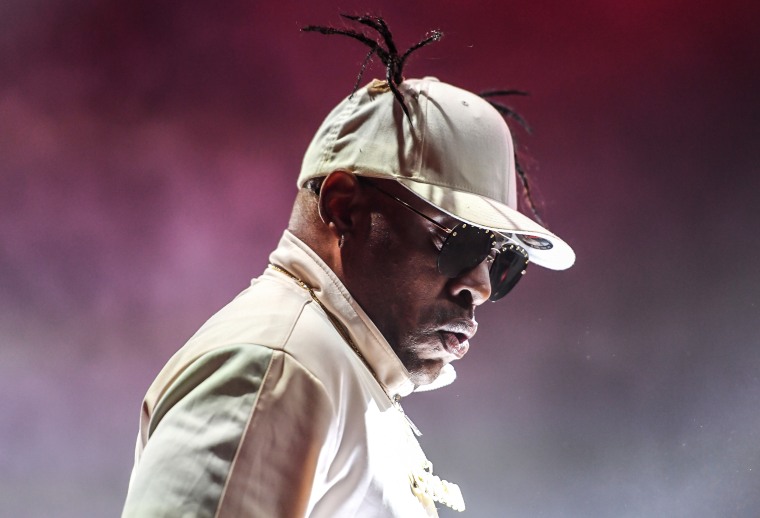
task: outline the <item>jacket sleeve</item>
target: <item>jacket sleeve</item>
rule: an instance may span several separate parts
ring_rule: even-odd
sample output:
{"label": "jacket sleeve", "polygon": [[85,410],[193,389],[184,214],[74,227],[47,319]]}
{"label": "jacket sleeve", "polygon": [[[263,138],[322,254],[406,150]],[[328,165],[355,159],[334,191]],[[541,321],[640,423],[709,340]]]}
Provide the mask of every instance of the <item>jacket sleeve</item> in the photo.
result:
{"label": "jacket sleeve", "polygon": [[323,385],[287,353],[257,345],[245,344],[216,350],[205,354],[193,362],[171,382],[156,403],[149,421],[148,439],[134,468],[123,513],[124,517],[160,517],[167,516],[220,517],[247,516],[260,517],[299,517],[305,515],[316,472],[317,461],[328,435],[333,409]]}

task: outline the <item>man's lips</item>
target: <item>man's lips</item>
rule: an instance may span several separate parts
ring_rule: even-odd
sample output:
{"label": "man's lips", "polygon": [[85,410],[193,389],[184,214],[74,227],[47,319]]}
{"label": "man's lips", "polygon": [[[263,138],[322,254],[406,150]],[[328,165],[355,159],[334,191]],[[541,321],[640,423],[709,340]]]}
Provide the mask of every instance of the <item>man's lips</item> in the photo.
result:
{"label": "man's lips", "polygon": [[469,349],[469,342],[466,338],[462,340],[462,335],[445,331],[440,331],[441,340],[446,351],[454,356],[458,359],[460,359],[466,354]]}
{"label": "man's lips", "polygon": [[477,323],[473,320],[463,320],[450,323],[439,330],[442,342],[446,350],[460,360],[469,351],[469,339],[473,337],[477,330]]}

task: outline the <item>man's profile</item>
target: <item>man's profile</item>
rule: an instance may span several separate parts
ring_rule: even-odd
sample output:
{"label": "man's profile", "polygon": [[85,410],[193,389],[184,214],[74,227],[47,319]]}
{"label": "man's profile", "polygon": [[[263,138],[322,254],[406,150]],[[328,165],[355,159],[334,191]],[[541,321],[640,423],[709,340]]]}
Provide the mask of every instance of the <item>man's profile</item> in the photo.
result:
{"label": "man's profile", "polygon": [[[436,389],[454,381],[452,361],[463,358],[476,331],[475,309],[487,301],[503,298],[518,282],[530,262],[553,269],[568,269],[575,257],[569,245],[518,210],[514,146],[503,116],[484,98],[434,78],[404,79],[401,73],[405,57],[386,47],[387,78],[370,82],[340,102],[320,126],[306,152],[298,180],[299,189],[288,226],[263,275],[210,319],[169,361],[146,393],[142,409],[136,456],[123,516],[399,517],[436,516],[436,504],[462,510],[464,505],[458,486],[439,477],[417,442],[415,427],[401,409],[400,400],[414,391]],[[377,18],[353,17],[383,34],[387,27]]]}

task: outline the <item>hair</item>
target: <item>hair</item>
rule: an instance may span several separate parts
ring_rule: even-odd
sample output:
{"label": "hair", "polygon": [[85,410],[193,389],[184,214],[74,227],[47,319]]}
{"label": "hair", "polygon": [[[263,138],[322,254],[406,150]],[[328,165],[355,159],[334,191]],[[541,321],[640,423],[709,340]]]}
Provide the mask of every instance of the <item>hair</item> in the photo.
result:
{"label": "hair", "polygon": [[[493,90],[482,91],[478,95],[485,99],[492,106],[506,119],[510,118],[516,121],[528,134],[532,134],[532,129],[525,119],[516,111],[511,107],[496,101],[491,100],[492,97],[507,96],[527,96],[529,92],[513,89],[497,89]],[[523,197],[526,204],[535,218],[540,224],[545,225],[533,198],[527,173],[518,157],[518,143],[517,138],[513,135],[515,146],[514,158],[516,171],[520,179],[523,190]]]}
{"label": "hair", "polygon": [[390,89],[411,124],[411,118],[406,104],[397,86],[403,82],[403,69],[407,59],[415,51],[431,43],[439,41],[443,35],[440,30],[432,30],[424,38],[400,55],[398,51],[391,32],[383,18],[369,15],[359,16],[341,14],[342,17],[373,29],[378,35],[382,41],[375,39],[361,32],[351,29],[340,29],[328,26],[321,26],[309,25],[300,30],[307,32],[317,32],[327,35],[343,35],[357,40],[371,48],[363,61],[351,95],[357,91],[364,72],[373,55],[377,55],[385,66],[386,72],[386,80]]}
{"label": "hair", "polygon": [[[374,38],[362,32],[348,28],[338,28],[327,26],[309,25],[300,29],[305,32],[316,32],[326,35],[343,35],[359,41],[370,49],[363,61],[351,94],[352,95],[357,91],[365,70],[373,55],[377,55],[385,66],[386,80],[391,91],[411,124],[411,117],[403,97],[397,87],[404,81],[403,71],[407,58],[417,50],[441,39],[444,34],[439,30],[430,30],[425,37],[402,54],[399,54],[391,32],[386,22],[380,17],[367,14],[363,16],[340,14],[343,18],[370,28],[378,34]],[[513,89],[496,89],[478,93],[506,119],[512,119],[529,134],[533,133],[530,126],[520,114],[507,105],[491,100],[493,97],[518,95],[522,96],[529,95],[525,91]],[[518,158],[517,140],[515,139],[515,151],[514,156],[515,168],[521,182],[524,200],[533,215],[539,223],[545,226],[534,201],[527,173]],[[318,196],[324,178],[320,177],[307,181],[304,187]]]}

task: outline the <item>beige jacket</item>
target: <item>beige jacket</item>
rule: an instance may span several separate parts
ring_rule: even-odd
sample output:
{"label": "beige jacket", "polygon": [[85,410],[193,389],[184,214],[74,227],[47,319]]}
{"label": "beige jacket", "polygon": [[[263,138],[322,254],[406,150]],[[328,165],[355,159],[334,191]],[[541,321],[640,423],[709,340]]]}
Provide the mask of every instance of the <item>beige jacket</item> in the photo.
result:
{"label": "beige jacket", "polygon": [[[386,341],[329,268],[303,243],[287,231],[269,259],[312,287],[319,303],[296,280],[270,268],[208,322],[172,357],[150,387],[143,403],[135,460],[123,517],[185,516],[200,517],[422,517],[437,516],[431,494],[442,490],[438,479],[425,472],[426,458],[394,398],[408,395],[414,388],[408,373]],[[326,310],[345,328],[371,370],[341,335]],[[458,492],[453,484],[443,490]]]}

